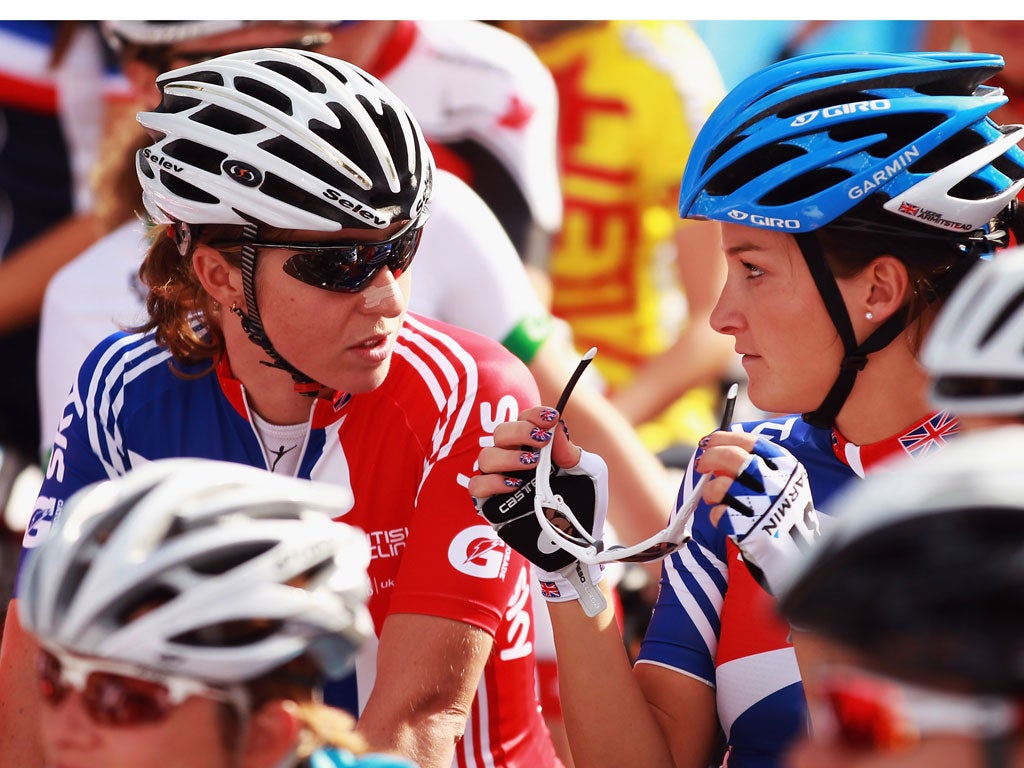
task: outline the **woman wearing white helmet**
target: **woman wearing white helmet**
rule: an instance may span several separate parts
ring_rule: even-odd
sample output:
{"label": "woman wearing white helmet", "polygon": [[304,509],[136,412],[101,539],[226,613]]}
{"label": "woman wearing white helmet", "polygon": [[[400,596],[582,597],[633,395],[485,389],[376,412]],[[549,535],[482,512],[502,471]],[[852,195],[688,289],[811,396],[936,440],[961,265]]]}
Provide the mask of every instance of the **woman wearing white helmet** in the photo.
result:
{"label": "woman wearing white helmet", "polygon": [[929,333],[922,350],[922,362],[931,377],[931,399],[937,406],[955,411],[960,415],[965,428],[1024,421],[1024,272],[1024,247],[1018,246],[977,264],[950,297]]}
{"label": "woman wearing white helmet", "polygon": [[[224,56],[162,75],[160,108],[138,115],[154,140],[136,156],[146,207],[159,226],[140,272],[149,289],[145,332],[113,334],[93,351],[79,373],[25,540],[27,549],[41,541],[66,498],[85,483],[125,473],[144,460],[178,456],[217,458],[352,489],[355,505],[346,520],[364,529],[372,546],[370,610],[377,635],[339,695],[359,719],[357,729],[376,748],[395,750],[425,765],[557,765],[536,701],[527,564],[482,525],[465,488],[479,446],[499,423],[537,396],[527,368],[493,340],[407,313],[412,263],[428,212],[434,165],[418,125],[404,104],[376,79],[341,60],[297,50],[263,49]],[[9,621],[5,635],[1,702],[11,723],[32,711],[20,706],[30,648],[9,640],[20,633]],[[0,761],[32,765],[31,745],[20,744]]]}
{"label": "woman wearing white helmet", "polygon": [[412,766],[406,760],[379,755],[355,756],[366,751],[348,717],[319,703],[324,678],[343,676],[354,664],[356,651],[373,631],[367,608],[369,548],[362,531],[334,520],[352,504],[337,487],[282,477],[233,463],[194,459],[166,459],[146,464],[120,478],[89,485],[71,497],[47,540],[27,559],[19,607],[23,624],[41,644],[36,674],[44,715],[38,724],[47,765],[86,765],[122,768],[147,764],[188,768],[223,766]]}
{"label": "woman wearing white helmet", "polygon": [[828,653],[829,663],[815,672],[815,730],[801,738],[786,763],[794,768],[825,766],[923,766],[1005,768],[1024,766],[1024,569],[1024,508],[1020,492],[1024,427],[1011,425],[965,435],[940,454],[922,462],[900,461],[840,495],[833,508],[836,522],[806,558],[797,561],[779,598],[782,614]]}

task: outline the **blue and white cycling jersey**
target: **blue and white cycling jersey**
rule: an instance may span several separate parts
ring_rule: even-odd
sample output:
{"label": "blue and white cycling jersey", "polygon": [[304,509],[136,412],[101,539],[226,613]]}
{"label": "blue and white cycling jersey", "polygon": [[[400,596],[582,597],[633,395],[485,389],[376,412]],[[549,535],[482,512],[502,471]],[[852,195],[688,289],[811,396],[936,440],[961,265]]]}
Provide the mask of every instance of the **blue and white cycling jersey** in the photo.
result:
{"label": "blue and white cycling jersey", "polygon": [[[733,541],[710,522],[708,505],[702,502],[693,516],[692,538],[684,548],[664,560],[659,598],[636,663],[651,663],[678,671],[715,687],[719,720],[728,741],[728,768],[775,768],[785,748],[806,724],[806,704],[788,625],[777,616],[774,598],[753,579]],[[899,454],[920,458],[940,448],[959,429],[956,419],[945,411],[930,415],[901,434],[870,445],[856,446],[832,430],[811,427],[797,415],[735,425],[731,428],[756,434],[786,447],[806,468],[822,525],[827,525],[828,501],[841,486]],[[696,480],[692,459],[677,500],[688,499]]]}

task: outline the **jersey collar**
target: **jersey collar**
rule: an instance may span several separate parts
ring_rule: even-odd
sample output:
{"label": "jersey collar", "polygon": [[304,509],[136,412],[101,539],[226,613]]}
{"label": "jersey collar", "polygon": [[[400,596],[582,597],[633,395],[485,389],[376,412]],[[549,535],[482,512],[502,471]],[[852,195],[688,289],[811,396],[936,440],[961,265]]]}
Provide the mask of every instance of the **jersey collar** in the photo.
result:
{"label": "jersey collar", "polygon": [[950,411],[938,411],[926,417],[903,432],[878,442],[861,446],[850,442],[836,430],[832,429],[832,447],[837,458],[849,466],[861,477],[893,458],[905,455],[917,459],[926,457],[941,449],[959,430],[959,420]]}
{"label": "jersey collar", "polygon": [[[351,394],[334,391],[331,397],[316,396],[312,405],[310,425],[310,429],[322,429],[336,422],[343,414],[345,405],[351,400]],[[216,373],[222,392],[235,410],[249,422],[249,409],[243,384],[233,376],[226,352],[216,364]]]}

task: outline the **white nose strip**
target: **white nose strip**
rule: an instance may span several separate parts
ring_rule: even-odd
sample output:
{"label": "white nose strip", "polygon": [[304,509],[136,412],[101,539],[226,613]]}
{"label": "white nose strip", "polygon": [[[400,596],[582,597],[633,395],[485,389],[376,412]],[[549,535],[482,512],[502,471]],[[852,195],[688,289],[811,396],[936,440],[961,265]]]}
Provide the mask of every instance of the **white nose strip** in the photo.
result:
{"label": "white nose strip", "polygon": [[401,291],[396,282],[392,281],[389,285],[376,287],[370,286],[363,290],[361,294],[364,300],[364,306],[369,309],[373,309],[388,301],[399,301],[401,297]]}

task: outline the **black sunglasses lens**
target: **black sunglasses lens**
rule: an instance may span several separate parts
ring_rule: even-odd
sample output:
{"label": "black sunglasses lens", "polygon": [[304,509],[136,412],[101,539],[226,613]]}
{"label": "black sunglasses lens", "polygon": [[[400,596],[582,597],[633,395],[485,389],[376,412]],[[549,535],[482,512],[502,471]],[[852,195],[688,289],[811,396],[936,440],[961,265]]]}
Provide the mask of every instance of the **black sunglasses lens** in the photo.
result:
{"label": "black sunglasses lens", "polygon": [[417,229],[384,244],[364,245],[356,244],[333,246],[326,246],[321,249],[298,252],[286,261],[283,267],[285,273],[307,284],[330,291],[352,293],[360,291],[371,282],[380,270],[386,266],[397,276],[401,275],[411,262],[417,248],[421,231]]}

